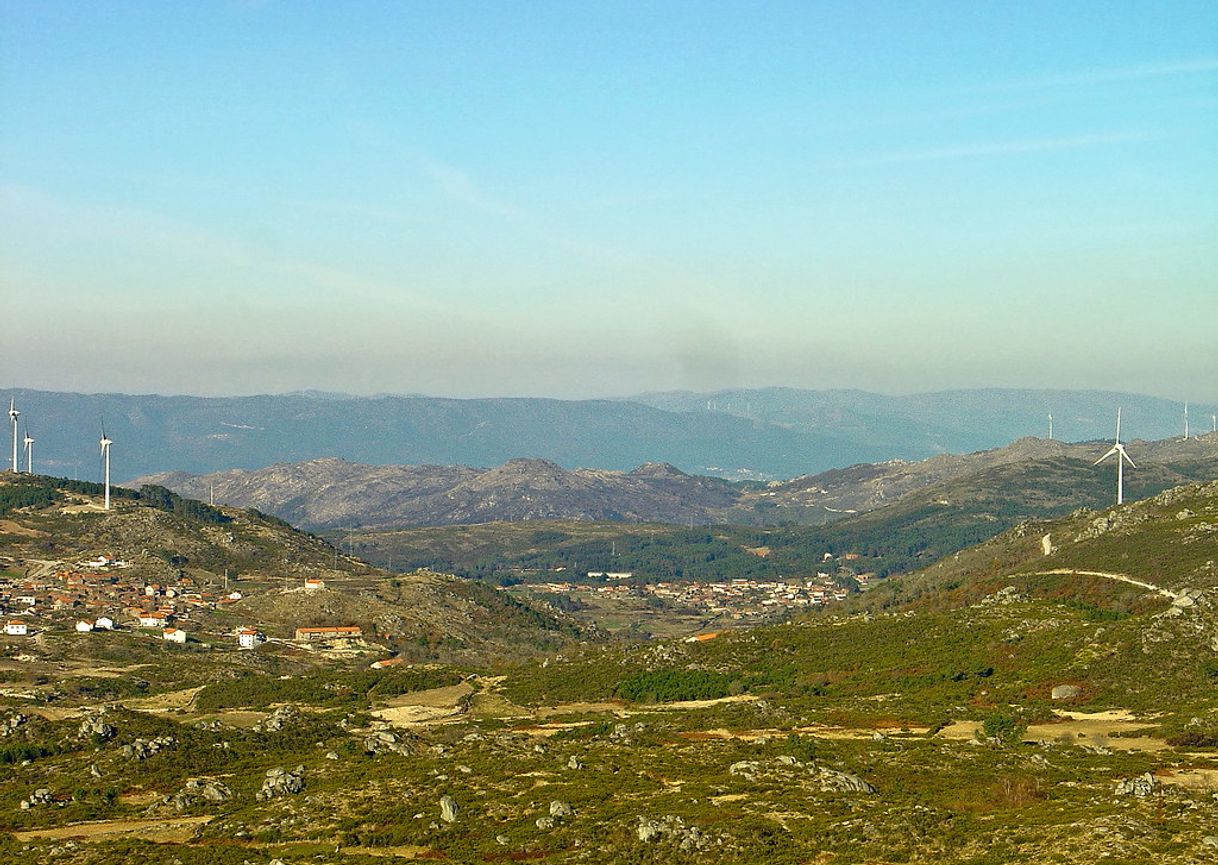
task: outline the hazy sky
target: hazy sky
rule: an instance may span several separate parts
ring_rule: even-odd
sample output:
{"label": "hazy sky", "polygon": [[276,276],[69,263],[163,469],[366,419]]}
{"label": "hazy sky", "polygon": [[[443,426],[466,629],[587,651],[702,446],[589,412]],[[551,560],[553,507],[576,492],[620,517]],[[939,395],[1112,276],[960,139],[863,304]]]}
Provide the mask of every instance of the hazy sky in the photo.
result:
{"label": "hazy sky", "polygon": [[0,0],[0,285],[9,322],[0,341],[0,385],[66,390],[230,394],[311,388],[466,395],[598,396],[658,389],[777,384],[900,392],[974,386],[1099,387],[1218,402],[1218,9],[1212,0],[1161,2],[673,2],[45,2]]}

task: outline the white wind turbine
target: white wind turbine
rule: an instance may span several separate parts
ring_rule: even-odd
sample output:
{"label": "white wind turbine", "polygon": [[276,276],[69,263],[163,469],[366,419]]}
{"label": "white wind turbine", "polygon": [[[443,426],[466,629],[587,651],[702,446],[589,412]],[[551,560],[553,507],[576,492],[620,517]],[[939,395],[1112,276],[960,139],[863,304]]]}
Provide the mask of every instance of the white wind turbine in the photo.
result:
{"label": "white wind turbine", "polygon": [[1052,413],[1048,413],[1048,439],[1052,441],[1054,437],[1053,432],[1053,417]]}
{"label": "white wind turbine", "polygon": [[102,436],[100,440],[101,455],[104,462],[104,510],[110,510],[110,446],[114,443],[106,435],[103,423],[102,430]]}
{"label": "white wind turbine", "polygon": [[19,471],[18,452],[18,418],[21,412],[15,409],[15,399],[10,397],[10,408],[8,412],[12,426],[12,470],[15,474]]}
{"label": "white wind turbine", "polygon": [[1187,400],[1184,405],[1184,436],[1183,440],[1187,441],[1189,437],[1189,425],[1188,404]]}
{"label": "white wind turbine", "polygon": [[27,424],[23,440],[24,448],[26,453],[27,473],[33,476],[32,463],[32,447],[36,440],[30,435]]}
{"label": "white wind turbine", "polygon": [[1137,468],[1126,452],[1124,447],[1120,440],[1120,421],[1121,411],[1118,407],[1115,441],[1112,448],[1096,461],[1096,466],[1114,454],[1117,456],[1117,505],[1123,504],[1123,464],[1126,460],[1132,468]]}

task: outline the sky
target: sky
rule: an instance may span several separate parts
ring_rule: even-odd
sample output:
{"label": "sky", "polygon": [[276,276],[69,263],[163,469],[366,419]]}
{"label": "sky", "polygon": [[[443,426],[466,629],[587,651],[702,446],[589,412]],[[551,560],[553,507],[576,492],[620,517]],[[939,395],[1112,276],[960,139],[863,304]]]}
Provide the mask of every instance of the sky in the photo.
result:
{"label": "sky", "polygon": [[232,395],[312,388],[347,392],[596,397],[660,390],[779,385],[905,393],[961,387],[1099,388],[1218,402],[1218,9],[1213,2],[1012,2],[613,2],[72,2],[0,0],[0,287],[9,323],[0,342],[0,385],[54,390]]}

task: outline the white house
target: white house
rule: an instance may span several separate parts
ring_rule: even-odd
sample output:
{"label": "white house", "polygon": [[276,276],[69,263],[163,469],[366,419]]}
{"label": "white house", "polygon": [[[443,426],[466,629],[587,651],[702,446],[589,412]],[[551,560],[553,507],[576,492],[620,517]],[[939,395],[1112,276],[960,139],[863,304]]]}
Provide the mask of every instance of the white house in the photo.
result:
{"label": "white house", "polygon": [[113,619],[107,616],[99,616],[94,623],[94,628],[100,630],[114,630],[115,626]]}
{"label": "white house", "polygon": [[266,641],[266,637],[255,629],[249,628],[244,628],[237,631],[238,643],[240,649],[254,649],[260,644]]}
{"label": "white house", "polygon": [[92,632],[95,628],[95,623],[85,620],[78,620],[75,625],[75,630],[80,633],[85,633]]}
{"label": "white house", "polygon": [[146,628],[163,628],[166,624],[166,619],[164,615],[160,613],[141,613],[139,616],[139,626]]}
{"label": "white house", "polygon": [[180,644],[187,643],[187,635],[185,631],[181,629],[173,627],[168,627],[163,629],[162,634],[163,640]]}
{"label": "white house", "polygon": [[16,597],[16,601],[19,603],[29,607],[35,606],[37,602],[36,596],[32,595],[24,595]]}
{"label": "white house", "polygon": [[28,635],[28,626],[26,622],[15,620],[10,620],[5,625],[4,631],[6,635],[13,636],[23,636]]}
{"label": "white house", "polygon": [[305,578],[303,587],[305,592],[313,592],[320,591],[325,589],[325,583],[323,579],[319,578]]}

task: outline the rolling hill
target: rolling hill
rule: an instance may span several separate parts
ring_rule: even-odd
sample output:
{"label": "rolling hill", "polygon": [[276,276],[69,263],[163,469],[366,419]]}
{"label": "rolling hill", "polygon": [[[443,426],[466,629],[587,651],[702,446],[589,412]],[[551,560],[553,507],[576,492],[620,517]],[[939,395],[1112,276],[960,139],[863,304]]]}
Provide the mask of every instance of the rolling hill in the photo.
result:
{"label": "rolling hill", "polygon": [[[975,390],[896,397],[855,391],[815,391],[776,388],[708,394],[689,393],[650,395],[631,400],[457,399],[417,396],[360,397],[313,393],[210,398],[183,396],[60,393],[21,389],[10,391],[38,439],[38,457],[47,473],[100,481],[95,447],[103,422],[112,440],[115,477],[122,480],[171,470],[204,473],[334,457],[376,465],[415,464],[494,466],[515,458],[548,459],[568,469],[583,467],[624,470],[649,462],[668,462],[686,472],[736,479],[788,478],[856,464],[896,459],[920,460],[934,455],[1000,447],[1020,437],[1044,434],[1046,413],[1054,412],[1059,439],[1085,440],[1108,437],[1116,405],[1124,406],[1127,436],[1150,439],[1172,435],[1181,429],[1183,404],[1145,396],[1086,391]],[[1204,429],[1215,408],[1193,405],[1197,426]]]}
{"label": "rolling hill", "polygon": [[[339,551],[320,538],[258,511],[208,505],[179,497],[162,488],[115,489],[111,511],[102,510],[98,485],[51,478],[4,473],[0,478],[0,567],[8,578],[62,586],[61,574],[91,570],[78,564],[105,555],[125,562],[116,579],[142,596],[145,584],[190,586],[209,602],[190,605],[190,629],[223,636],[239,625],[258,623],[275,635],[289,637],[297,626],[355,624],[379,644],[414,657],[440,656],[468,660],[532,652],[565,644],[575,634],[568,624],[540,614],[482,586],[434,572],[389,575]],[[118,619],[132,599],[116,589],[99,609],[73,600],[66,615],[104,612]],[[325,592],[301,592],[305,577],[324,580]],[[220,601],[230,590],[239,592],[236,602]]]}

